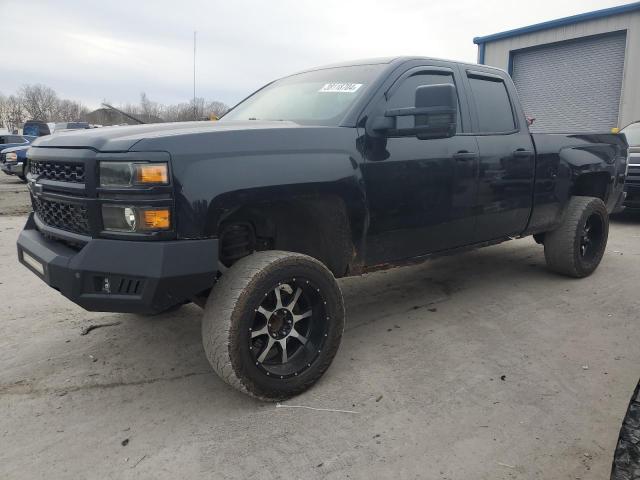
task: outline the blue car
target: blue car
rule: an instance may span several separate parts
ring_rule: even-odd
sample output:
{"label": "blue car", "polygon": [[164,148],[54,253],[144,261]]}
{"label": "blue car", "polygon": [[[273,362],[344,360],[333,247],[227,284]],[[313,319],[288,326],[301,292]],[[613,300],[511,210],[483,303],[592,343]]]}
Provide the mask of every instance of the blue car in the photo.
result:
{"label": "blue car", "polygon": [[10,134],[0,134],[0,151],[4,150],[4,149],[18,146],[22,146],[27,145],[31,143],[35,137],[29,136]]}
{"label": "blue car", "polygon": [[1,170],[8,175],[17,175],[21,180],[26,181],[26,154],[31,142],[38,137],[32,136],[23,136],[13,135],[13,137],[19,137],[25,140],[25,142],[19,143],[18,146],[12,146],[8,148],[3,148],[7,145],[0,145],[1,150],[0,153],[0,170]]}

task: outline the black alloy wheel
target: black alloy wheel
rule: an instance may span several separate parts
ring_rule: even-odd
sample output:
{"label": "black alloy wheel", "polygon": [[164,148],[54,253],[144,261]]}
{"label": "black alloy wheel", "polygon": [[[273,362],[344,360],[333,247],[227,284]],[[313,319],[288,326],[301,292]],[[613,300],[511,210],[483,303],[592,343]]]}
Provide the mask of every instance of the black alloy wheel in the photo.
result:
{"label": "black alloy wheel", "polygon": [[267,376],[274,375],[282,379],[300,374],[311,367],[321,352],[328,334],[328,318],[325,307],[326,302],[319,289],[311,281],[304,278],[293,278],[279,284],[265,294],[264,299],[255,310],[254,321],[250,330],[249,347],[256,365]]}
{"label": "black alloy wheel", "polygon": [[339,287],[331,272],[318,260],[298,253],[278,251],[265,251],[254,253],[237,261],[221,277],[208,298],[202,322],[203,345],[210,364],[222,379],[238,390],[263,400],[281,400],[303,392],[317,382],[331,364],[339,346],[344,326],[344,305]]}
{"label": "black alloy wheel", "polygon": [[580,196],[575,196],[570,198],[559,226],[554,230],[544,233],[544,252],[547,265],[552,271],[577,278],[583,278],[594,272],[602,260],[607,244],[609,225],[608,212],[604,203],[600,198]]}

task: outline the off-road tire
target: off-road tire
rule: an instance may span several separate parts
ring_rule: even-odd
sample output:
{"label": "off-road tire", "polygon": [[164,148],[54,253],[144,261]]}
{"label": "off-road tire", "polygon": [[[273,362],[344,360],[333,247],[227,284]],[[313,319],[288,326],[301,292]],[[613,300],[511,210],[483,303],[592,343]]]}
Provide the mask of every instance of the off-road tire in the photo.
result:
{"label": "off-road tire", "polygon": [[[341,291],[332,273],[318,260],[302,254],[280,251],[266,251],[255,253],[241,259],[225,272],[212,290],[206,303],[202,323],[203,344],[206,355],[215,372],[228,384],[245,393],[262,400],[273,401],[286,399],[301,393],[311,387],[324,373],[330,365],[338,349],[344,328],[344,307]],[[287,378],[269,376],[257,366],[251,350],[251,326],[261,301],[274,286],[295,277],[309,279],[324,299],[323,311],[326,316],[325,331],[322,348],[307,369]]]}
{"label": "off-road tire", "polygon": [[611,480],[635,480],[640,479],[640,384],[639,382],[632,397],[625,417],[623,421],[615,453],[612,467]]}
{"label": "off-road tire", "polygon": [[[574,196],[569,201],[560,226],[555,230],[546,233],[544,237],[544,250],[546,262],[549,269],[561,274],[577,278],[587,277],[598,267],[606,248],[609,226],[608,212],[602,200],[594,197]],[[597,241],[593,243],[592,255],[586,256],[581,255],[581,244],[583,236],[583,230],[590,219],[601,226],[601,234]]]}

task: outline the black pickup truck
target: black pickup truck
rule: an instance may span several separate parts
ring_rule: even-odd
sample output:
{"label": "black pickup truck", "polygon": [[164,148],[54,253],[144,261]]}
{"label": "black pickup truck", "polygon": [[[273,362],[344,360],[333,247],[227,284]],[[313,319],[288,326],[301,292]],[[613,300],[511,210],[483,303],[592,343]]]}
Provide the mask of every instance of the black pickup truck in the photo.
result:
{"label": "black pickup truck", "polygon": [[484,66],[431,59],[405,57],[354,62],[309,70],[272,82],[242,101],[219,121],[117,127],[65,133],[37,140],[29,152],[28,183],[34,210],[18,240],[19,260],[65,297],[91,311],[155,313],[192,301],[204,308],[202,327],[204,350],[214,370],[232,386],[261,399],[282,399],[301,392],[317,381],[330,364],[338,348],[344,327],[344,306],[336,277],[349,276],[532,235],[543,247],[549,269],[575,278],[590,275],[602,260],[608,234],[608,214],[621,202],[627,159],[625,136],[604,133],[547,135],[530,134],[513,82],[504,71]]}

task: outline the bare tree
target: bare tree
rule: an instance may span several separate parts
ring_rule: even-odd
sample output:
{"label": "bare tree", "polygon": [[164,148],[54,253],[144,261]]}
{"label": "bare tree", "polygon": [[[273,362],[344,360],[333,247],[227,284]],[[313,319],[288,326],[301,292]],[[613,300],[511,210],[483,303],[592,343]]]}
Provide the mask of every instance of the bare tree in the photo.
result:
{"label": "bare tree", "polygon": [[56,92],[51,88],[41,84],[25,85],[20,89],[19,94],[22,100],[24,109],[31,118],[44,121],[53,121],[57,116],[57,112],[59,101]]}
{"label": "bare tree", "polygon": [[140,105],[126,105],[121,108],[129,113],[136,113],[148,119],[157,118],[170,122],[178,122],[198,120],[214,116],[218,118],[228,111],[229,107],[222,102],[214,100],[210,101],[200,97],[195,99],[195,109],[193,101],[175,104],[164,105],[150,100],[146,94],[142,92],[141,97]]}
{"label": "bare tree", "polygon": [[[90,112],[82,103],[67,99],[60,99],[54,90],[42,84],[27,84],[22,87],[16,95],[5,96],[0,93],[0,125],[13,130],[19,128],[26,119],[31,119],[49,122],[69,122],[86,120]],[[146,93],[142,91],[139,104],[120,104],[119,109],[141,118],[146,122],[169,121],[177,122],[197,120],[214,117],[218,118],[230,109],[225,103],[215,100],[208,100],[201,97],[189,102],[166,105],[151,100]],[[108,115],[99,118],[93,115],[92,120],[99,123],[109,124],[115,120]]]}
{"label": "bare tree", "polygon": [[6,104],[7,100],[5,96],[4,95],[0,93],[0,128],[6,128]]}
{"label": "bare tree", "polygon": [[205,109],[205,114],[211,115],[215,115],[216,118],[220,118],[223,115],[229,110],[229,106],[222,102],[214,100],[208,103]]}
{"label": "bare tree", "polygon": [[155,117],[162,118],[163,114],[163,111],[165,107],[157,102],[151,101],[148,97],[145,92],[142,92],[140,99],[140,114],[148,119]]}
{"label": "bare tree", "polygon": [[89,110],[79,102],[66,99],[63,99],[58,102],[57,113],[52,120],[66,122],[78,121],[84,119]]}
{"label": "bare tree", "polygon": [[6,97],[5,106],[5,127],[12,131],[20,126],[24,121],[25,114],[21,97],[13,95],[8,96],[10,97]]}

